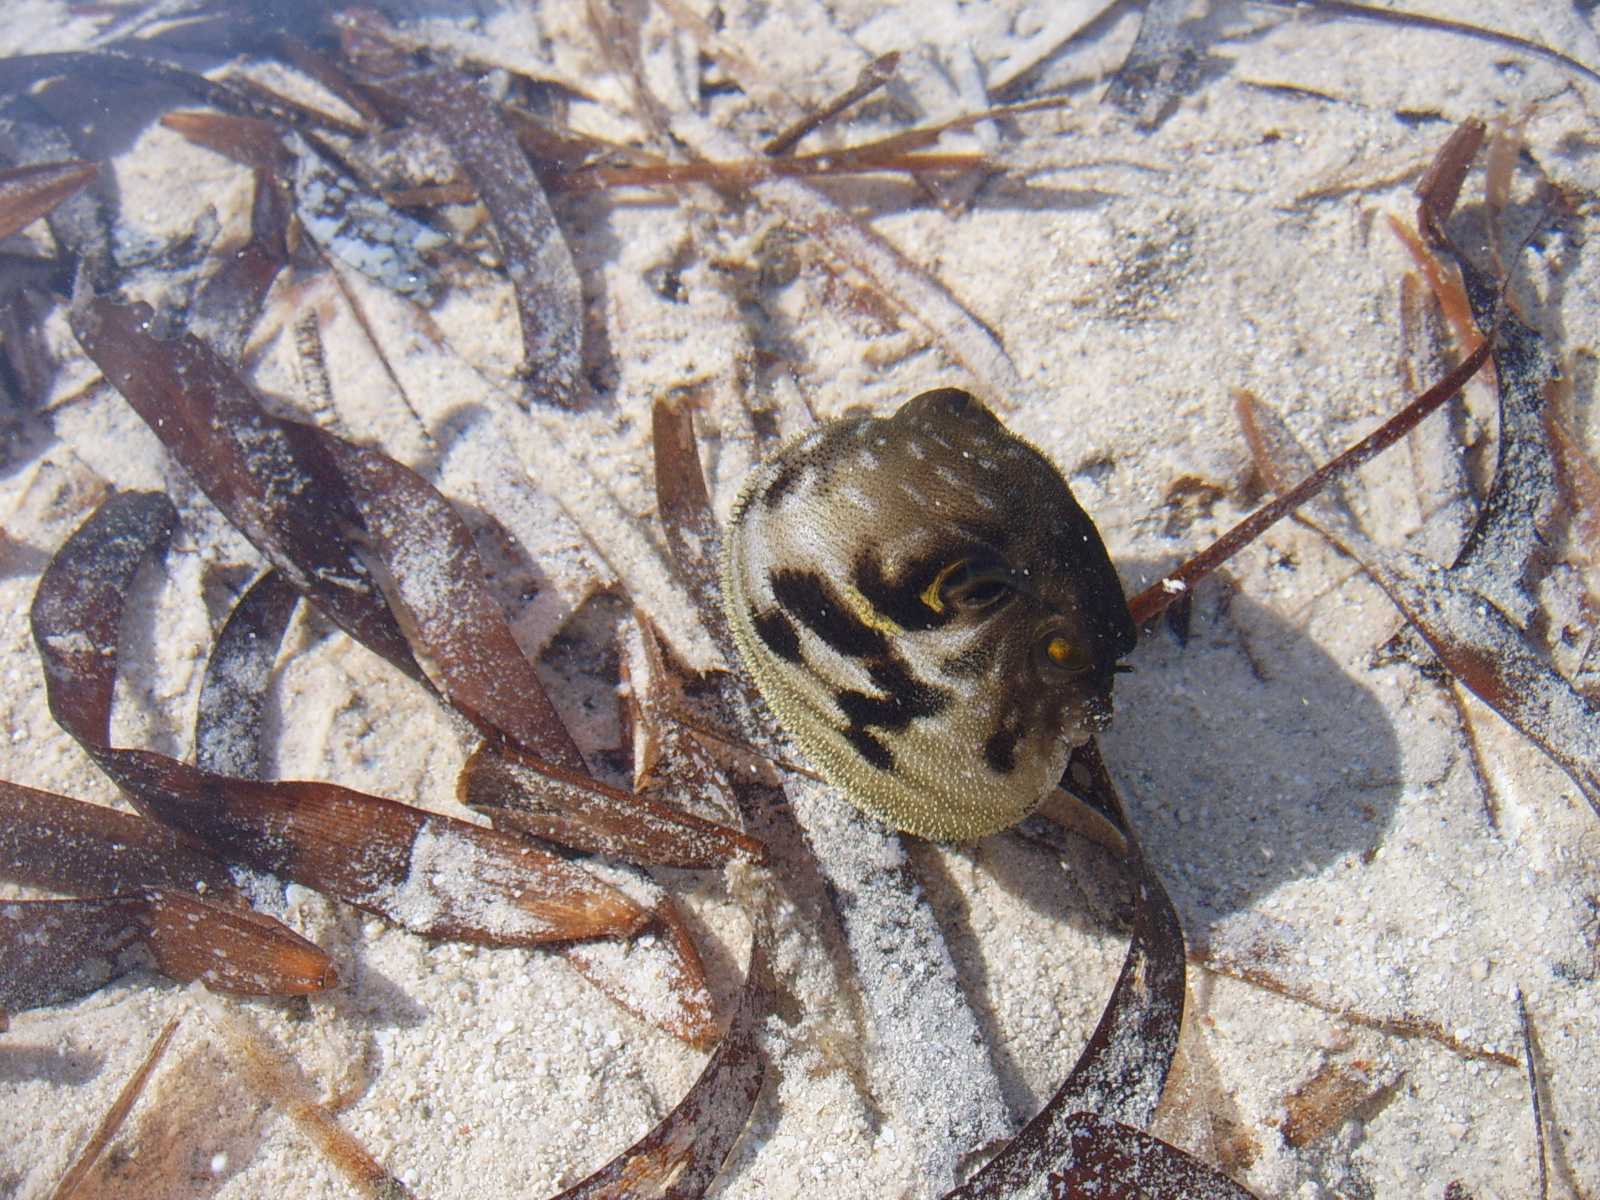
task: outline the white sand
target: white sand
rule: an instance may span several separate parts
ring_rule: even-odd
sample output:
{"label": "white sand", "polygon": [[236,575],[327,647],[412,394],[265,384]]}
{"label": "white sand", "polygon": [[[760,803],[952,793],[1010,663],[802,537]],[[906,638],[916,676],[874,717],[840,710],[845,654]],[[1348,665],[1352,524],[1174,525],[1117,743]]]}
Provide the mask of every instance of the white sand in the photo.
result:
{"label": "white sand", "polygon": [[[1499,828],[1489,826],[1449,700],[1409,668],[1369,665],[1400,621],[1381,593],[1309,533],[1285,528],[1200,590],[1190,645],[1157,634],[1132,657],[1106,754],[1197,951],[1290,993],[1191,968],[1190,1082],[1157,1128],[1214,1162],[1228,1159],[1261,1196],[1438,1196],[1455,1179],[1474,1197],[1535,1195],[1532,1123],[1523,1073],[1488,1056],[1521,1054],[1513,994],[1521,986],[1541,1051],[1556,1197],[1600,1192],[1599,823],[1568,780],[1478,703],[1467,705],[1499,802]],[[998,149],[1018,170],[951,215],[899,180],[836,181],[826,189],[997,331],[1031,398],[1007,419],[1063,467],[1135,588],[1245,512],[1248,462],[1229,391],[1246,387],[1281,410],[1314,453],[1327,456],[1403,402],[1397,292],[1408,262],[1385,218],[1410,214],[1409,183],[1460,118],[1528,115],[1528,145],[1557,179],[1591,193],[1600,184],[1593,112],[1600,90],[1525,55],[1443,34],[1229,11],[1217,19],[1245,35],[1214,46],[1217,74],[1155,132],[1139,133],[1088,89],[1072,110],[1026,118]],[[502,517],[548,574],[518,631],[541,645],[585,594],[620,577],[693,659],[710,654],[655,555],[649,403],[668,388],[699,389],[705,459],[724,512],[753,453],[739,395],[753,340],[782,356],[749,393],[791,428],[861,403],[882,411],[929,385],[973,384],[918,324],[881,305],[823,247],[769,208],[732,216],[709,191],[680,206],[640,194],[562,204],[616,390],[578,416],[538,413],[501,439],[466,440],[467,417],[500,416],[519,337],[507,289],[471,275],[433,312],[453,349],[430,347],[403,303],[353,282],[446,467],[441,487]],[[645,1132],[686,1090],[704,1060],[613,1007],[555,955],[436,946],[291,887],[286,918],[334,954],[345,984],[306,1008],[244,1004],[378,1158],[427,1197],[536,1197],[574,1182]],[[165,459],[155,439],[83,361],[58,318],[53,433],[0,473],[0,674],[5,778],[110,802],[115,791],[48,717],[26,615],[39,570],[104,488],[172,486],[184,524],[164,580],[143,581],[115,725],[119,741],[183,754],[210,629],[256,559]],[[348,1186],[231,1071],[204,1015],[181,989],[140,972],[74,1006],[19,1015],[0,1040],[0,1196],[44,1197],[164,1022],[185,1015],[173,1047],[86,1195],[344,1197]],[[944,860],[932,892],[963,930],[952,944],[975,989],[1018,1121],[1065,1077],[1109,990],[1124,944],[1095,917],[1110,903],[1097,873],[1075,881],[1041,853],[1003,837]],[[851,1068],[872,1053],[846,1011],[802,896],[775,930],[799,1023],[772,1025],[780,1054],[751,1126],[716,1196],[922,1195],[894,1121],[872,1118]],[[847,86],[870,55],[903,48],[905,93],[929,120],[965,110],[960,84],[1022,52],[1054,3],[923,3],[880,16],[870,2],[723,3],[725,37],[791,96],[815,102]],[[317,621],[297,624],[274,690],[273,771],[329,780],[447,811],[468,742],[417,689]],[[228,240],[242,231],[247,173],[154,127],[115,160],[126,256],[173,239],[213,211]],[[432,18],[428,35],[489,59],[569,81],[595,97],[574,118],[593,131],[632,138],[626,86],[606,74],[577,4],[553,2],[488,21]],[[338,425],[429,471],[439,462],[326,278],[282,299],[297,315],[321,304]],[[1600,251],[1524,260],[1535,322],[1575,366],[1580,424],[1592,452]],[[1499,26],[1600,63],[1600,40],[1571,5],[1430,0],[1428,12]],[[1401,446],[1363,474],[1360,514],[1379,540],[1435,545],[1420,524],[1414,452]],[[1373,1094],[1347,1122],[1300,1150],[1279,1134],[1286,1098],[1321,1071],[1343,1072]],[[720,945],[707,953],[723,997],[735,986],[745,924],[718,879],[672,874]],[[51,4],[12,2],[0,39],[7,52],[81,45],[92,29]],[[1059,56],[1048,79],[1088,79],[1120,60],[1137,24],[1126,12]],[[647,70],[671,110],[696,49],[660,12],[649,23]],[[310,409],[289,334],[261,341],[257,384],[287,406]],[[615,737],[572,685],[557,692],[590,746]],[[513,455],[570,514],[505,486]],[[726,95],[705,110],[753,143],[762,130]],[[846,140],[902,122],[879,103]],[[781,251],[799,270],[788,283],[769,276]]]}

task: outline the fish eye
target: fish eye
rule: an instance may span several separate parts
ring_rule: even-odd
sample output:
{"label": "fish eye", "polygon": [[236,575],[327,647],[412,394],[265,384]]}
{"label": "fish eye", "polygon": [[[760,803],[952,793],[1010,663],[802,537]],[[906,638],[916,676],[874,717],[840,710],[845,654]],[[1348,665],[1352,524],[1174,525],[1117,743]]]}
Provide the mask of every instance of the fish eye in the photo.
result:
{"label": "fish eye", "polygon": [[1059,630],[1045,632],[1038,645],[1039,656],[1043,664],[1053,671],[1079,675],[1093,667],[1092,657],[1087,646],[1074,640]]}
{"label": "fish eye", "polygon": [[996,606],[1014,593],[1010,569],[1001,563],[975,561],[971,559],[958,559],[942,568],[920,598],[933,612],[942,613],[948,608],[961,612],[978,611]]}

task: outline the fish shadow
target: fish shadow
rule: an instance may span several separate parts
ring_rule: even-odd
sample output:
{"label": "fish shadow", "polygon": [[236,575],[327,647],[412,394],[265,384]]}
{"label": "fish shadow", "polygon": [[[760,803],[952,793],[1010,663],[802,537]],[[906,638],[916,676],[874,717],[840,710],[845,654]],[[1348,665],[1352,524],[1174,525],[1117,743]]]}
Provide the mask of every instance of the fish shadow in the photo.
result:
{"label": "fish shadow", "polygon": [[[1225,584],[1200,586],[1186,639],[1159,623],[1144,632],[1116,686],[1116,718],[1099,740],[1107,767],[1150,864],[1171,895],[1190,945],[1203,942],[1210,928],[1287,884],[1317,876],[1342,860],[1365,860],[1377,849],[1392,823],[1402,790],[1401,747],[1390,717],[1368,683],[1339,663],[1305,631]],[[919,855],[919,863],[969,996],[996,998],[989,959],[971,928],[963,890],[953,884],[961,858],[970,857],[1001,889],[1052,924],[1099,939],[1128,935],[1134,907],[1132,881],[1109,850],[1071,834],[1040,839],[1033,822],[951,856]],[[1035,1067],[1011,1055],[988,1003],[976,1007],[1012,1111],[1026,1112],[1041,1099]],[[1156,578],[1136,563],[1129,576]]]}

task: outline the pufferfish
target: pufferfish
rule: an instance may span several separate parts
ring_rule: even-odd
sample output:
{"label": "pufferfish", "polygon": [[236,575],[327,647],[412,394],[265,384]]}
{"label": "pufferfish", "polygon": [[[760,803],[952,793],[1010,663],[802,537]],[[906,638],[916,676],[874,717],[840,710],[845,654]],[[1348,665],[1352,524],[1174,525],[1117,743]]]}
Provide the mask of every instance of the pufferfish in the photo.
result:
{"label": "pufferfish", "polygon": [[742,660],[780,722],[826,779],[856,805],[897,829],[939,841],[969,843],[1027,817],[1059,782],[1071,750],[1109,722],[1115,663],[1133,649],[1135,632],[1124,594],[1101,538],[1055,466],[968,393],[948,387],[918,395],[887,418],[853,417],[831,422],[789,441],[753,471],[736,504],[724,547],[722,582],[725,611]]}

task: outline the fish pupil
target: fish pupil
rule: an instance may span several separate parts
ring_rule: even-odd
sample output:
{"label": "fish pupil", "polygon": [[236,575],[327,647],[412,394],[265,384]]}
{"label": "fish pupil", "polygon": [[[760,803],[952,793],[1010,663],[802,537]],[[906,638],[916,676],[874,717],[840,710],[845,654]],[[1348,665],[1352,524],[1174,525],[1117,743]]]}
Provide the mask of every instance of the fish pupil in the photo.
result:
{"label": "fish pupil", "polygon": [[986,608],[1000,601],[1010,593],[1010,589],[1003,581],[992,578],[977,578],[962,586],[951,590],[950,603],[959,609],[974,610]]}

